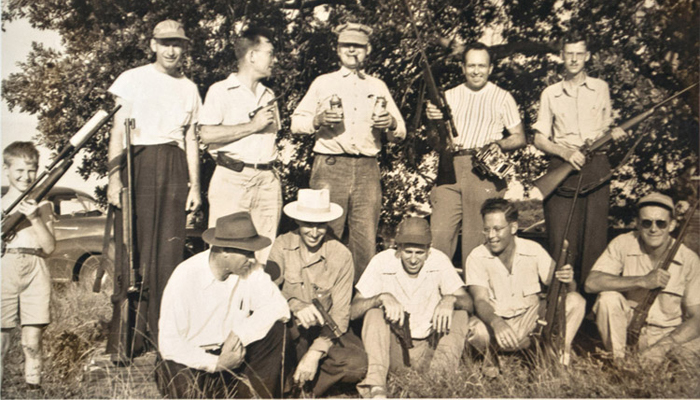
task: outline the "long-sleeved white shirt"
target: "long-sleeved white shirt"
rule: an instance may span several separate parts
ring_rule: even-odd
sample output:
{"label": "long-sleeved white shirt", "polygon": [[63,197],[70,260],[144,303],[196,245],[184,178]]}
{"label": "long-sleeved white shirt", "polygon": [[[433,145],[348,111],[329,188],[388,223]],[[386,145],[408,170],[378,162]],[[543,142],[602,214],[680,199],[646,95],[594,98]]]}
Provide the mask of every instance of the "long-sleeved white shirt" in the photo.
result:
{"label": "long-sleeved white shirt", "polygon": [[159,349],[162,357],[193,368],[210,372],[214,372],[219,357],[208,353],[201,346],[223,343],[231,331],[237,335],[244,346],[261,339],[265,336],[276,321],[289,319],[290,314],[287,302],[269,276],[259,265],[246,277],[242,278],[237,275],[231,275],[224,281],[218,281],[214,276],[209,266],[210,251],[208,250],[194,256],[180,264],[175,270],[169,280],[163,294],[159,324]]}

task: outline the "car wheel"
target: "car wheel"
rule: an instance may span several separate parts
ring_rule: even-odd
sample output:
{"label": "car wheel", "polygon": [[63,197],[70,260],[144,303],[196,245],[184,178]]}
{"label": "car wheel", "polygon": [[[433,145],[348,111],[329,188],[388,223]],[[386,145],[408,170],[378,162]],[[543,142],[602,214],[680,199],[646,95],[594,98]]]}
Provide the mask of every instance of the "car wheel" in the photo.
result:
{"label": "car wheel", "polygon": [[[78,282],[81,287],[87,291],[92,291],[100,264],[102,257],[101,255],[90,255],[83,263],[79,271],[79,277]],[[113,263],[109,260],[101,281],[101,291],[110,294],[113,292]]]}

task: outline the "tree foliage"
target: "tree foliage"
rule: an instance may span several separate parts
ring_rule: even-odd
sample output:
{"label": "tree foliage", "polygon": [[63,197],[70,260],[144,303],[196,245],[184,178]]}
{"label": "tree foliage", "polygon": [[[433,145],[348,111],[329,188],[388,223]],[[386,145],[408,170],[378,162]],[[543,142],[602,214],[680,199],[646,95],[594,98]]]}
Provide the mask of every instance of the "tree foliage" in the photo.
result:
{"label": "tree foliage", "polygon": [[[422,214],[429,212],[427,197],[436,160],[420,120],[416,119],[421,85],[418,44],[401,0],[256,1],[248,0],[152,0],[147,2],[132,0],[48,0],[43,1],[11,0],[4,3],[3,22],[26,17],[36,28],[56,30],[63,38],[64,51],[59,52],[34,44],[20,72],[3,81],[3,97],[10,108],[38,115],[42,144],[58,150],[97,109],[113,105],[107,89],[121,72],[153,60],[147,44],[154,25],[165,18],[181,20],[192,43],[183,69],[205,96],[207,88],[236,69],[233,41],[243,27],[255,24],[274,28],[278,66],[268,85],[287,94],[282,105],[283,124],[279,144],[285,167],[282,172],[286,201],[295,198],[297,188],[308,185],[313,138],[289,134],[289,117],[315,77],[338,68],[332,27],[346,21],[363,22],[375,28],[367,70],[385,81],[401,109],[411,133],[404,143],[390,145],[381,155],[384,191],[382,225],[389,232],[408,212]],[[512,92],[521,109],[526,131],[535,121],[541,90],[560,79],[561,66],[555,46],[562,33],[576,26],[589,34],[594,55],[588,66],[588,72],[609,82],[617,122],[623,121],[683,87],[698,81],[698,4],[692,0],[610,1],[597,0],[469,1],[447,0],[409,1],[417,19],[418,28],[428,44],[426,50],[435,75],[444,89],[464,82],[459,67],[459,44],[476,41],[486,32],[496,32],[503,42],[493,48],[497,55],[492,81]],[[615,173],[611,202],[616,220],[626,221],[632,203],[650,189],[669,190],[681,168],[697,161],[698,133],[697,90],[657,113],[635,129],[635,135],[647,135],[629,162]],[[107,142],[104,131],[88,144],[89,155],[82,160],[80,174],[105,176]],[[527,149],[513,154],[519,177],[527,185],[542,172],[547,160]],[[623,151],[617,151],[612,159],[620,161]]]}

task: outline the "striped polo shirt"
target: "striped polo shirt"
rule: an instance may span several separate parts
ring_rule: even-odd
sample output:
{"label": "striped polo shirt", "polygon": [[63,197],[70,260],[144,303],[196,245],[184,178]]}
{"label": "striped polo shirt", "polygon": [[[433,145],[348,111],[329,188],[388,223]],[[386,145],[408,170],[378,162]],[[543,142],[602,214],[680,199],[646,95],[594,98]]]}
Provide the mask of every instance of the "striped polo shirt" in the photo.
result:
{"label": "striped polo shirt", "polygon": [[458,133],[458,137],[455,143],[461,149],[474,149],[503,138],[503,128],[510,129],[518,125],[521,120],[516,102],[510,93],[489,81],[480,91],[474,91],[468,88],[466,84],[462,84],[445,92],[446,101],[450,107],[456,129]]}

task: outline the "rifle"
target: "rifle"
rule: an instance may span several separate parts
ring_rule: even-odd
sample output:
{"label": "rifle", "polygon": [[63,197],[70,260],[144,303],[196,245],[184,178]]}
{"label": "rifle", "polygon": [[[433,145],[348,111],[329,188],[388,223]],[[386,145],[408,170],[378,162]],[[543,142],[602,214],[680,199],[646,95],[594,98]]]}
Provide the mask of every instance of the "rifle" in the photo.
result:
{"label": "rifle", "polygon": [[[538,188],[542,194],[544,200],[574,171],[574,167],[570,163],[565,162],[555,169],[546,173],[546,174],[534,181],[534,186]],[[632,128],[653,114],[658,108],[676,98],[699,84],[696,83],[692,85],[656,104],[646,111],[631,118],[619,125],[624,131]],[[603,136],[592,143],[583,145],[579,151],[588,157],[592,153],[606,145],[612,140],[611,128]]]}
{"label": "rifle", "polygon": [[456,176],[454,168],[452,145],[452,138],[457,137],[457,132],[454,125],[450,108],[446,101],[444,95],[438,88],[425,52],[426,47],[421,35],[417,27],[415,19],[407,0],[402,0],[411,22],[418,44],[420,55],[420,62],[423,73],[424,82],[428,97],[431,103],[438,107],[442,113],[444,119],[435,121],[429,120],[429,124],[433,126],[438,133],[438,141],[435,147],[439,154],[438,172],[435,185],[452,184],[456,183]]}
{"label": "rifle", "polygon": [[332,339],[339,340],[343,333],[337,324],[330,315],[325,309],[321,303],[317,298],[313,298],[312,303],[315,307],[321,314],[324,320],[324,324],[323,325],[329,329],[331,333]]}
{"label": "rifle", "polygon": [[[631,320],[627,329],[627,346],[633,348],[637,346],[642,328],[646,322],[648,315],[650,309],[657,297],[662,291],[663,288],[660,287],[655,289],[646,291],[642,300],[635,309]],[[688,231],[692,215],[697,209],[700,201],[696,201],[687,213],[687,216],[679,233],[674,243],[665,253],[662,263],[656,268],[667,271],[681,245],[684,237]]]}
{"label": "rifle", "polygon": [[87,141],[108,122],[121,106],[117,106],[110,113],[100,110],[92,116],[70,140],[54,160],[40,175],[2,214],[2,242],[10,240],[14,236],[14,232],[18,225],[25,219],[24,215],[18,212],[12,213],[12,211],[22,200],[33,200],[39,203],[57,182],[68,170],[72,164],[74,156],[78,153]]}
{"label": "rifle", "polygon": [[[543,337],[546,343],[554,343],[554,340],[559,339],[559,348],[563,343],[560,341],[564,338],[566,329],[565,320],[565,305],[568,288],[553,275],[546,297],[546,307],[543,314],[540,315],[544,318],[537,319],[537,327],[532,336]],[[566,263],[566,259],[569,245],[568,240],[565,239],[554,272],[559,271]]]}

